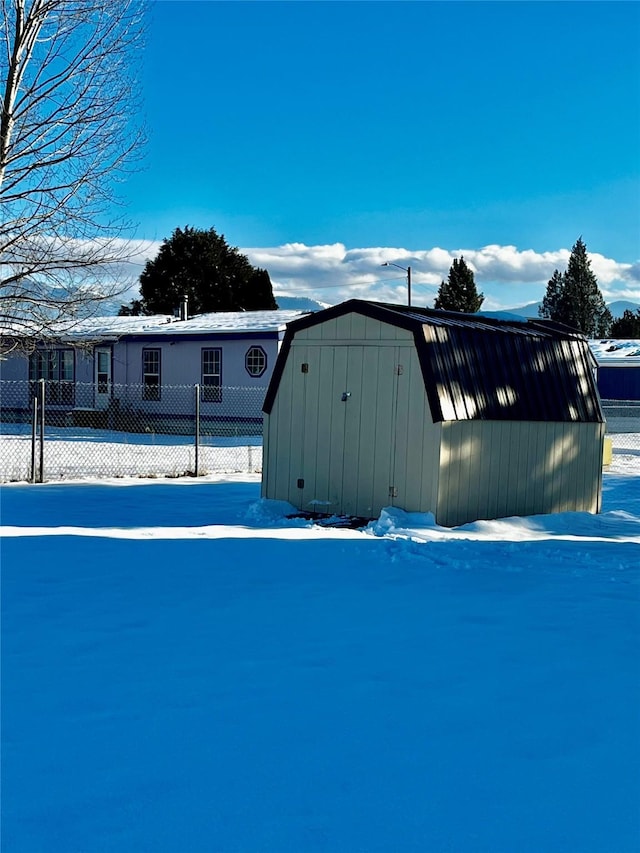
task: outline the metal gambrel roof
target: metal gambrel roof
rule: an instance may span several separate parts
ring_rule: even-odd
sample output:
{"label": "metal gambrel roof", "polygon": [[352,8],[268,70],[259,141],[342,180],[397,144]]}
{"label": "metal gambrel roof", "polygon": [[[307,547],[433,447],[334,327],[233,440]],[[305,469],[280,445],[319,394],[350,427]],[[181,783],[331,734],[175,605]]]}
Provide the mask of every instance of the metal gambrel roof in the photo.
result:
{"label": "metal gambrel roof", "polygon": [[288,324],[283,344],[265,400],[264,412],[271,411],[289,350],[296,332],[353,312],[412,331],[434,422],[460,420],[504,420],[568,422],[603,422],[603,417],[593,371],[595,363],[586,338],[570,329],[547,321],[500,319],[478,315],[363,301],[354,299]]}

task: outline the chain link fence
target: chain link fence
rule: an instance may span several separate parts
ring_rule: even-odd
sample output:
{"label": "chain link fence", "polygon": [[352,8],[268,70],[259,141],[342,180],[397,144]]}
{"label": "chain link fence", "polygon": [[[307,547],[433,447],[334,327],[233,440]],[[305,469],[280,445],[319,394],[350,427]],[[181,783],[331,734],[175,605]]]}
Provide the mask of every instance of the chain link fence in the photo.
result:
{"label": "chain link fence", "polygon": [[603,400],[602,405],[607,423],[607,433],[612,435],[633,434],[640,434],[640,401],[627,401]]}
{"label": "chain link fence", "polygon": [[602,405],[607,424],[607,436],[611,439],[612,458],[608,469],[615,473],[626,473],[637,469],[640,456],[640,401],[627,401],[603,400]]}
{"label": "chain link fence", "polygon": [[262,407],[265,391],[263,387],[124,385],[110,384],[104,388],[91,384],[38,381],[33,382],[0,380],[0,482],[21,481],[41,482],[54,480],[105,477],[174,477],[232,473],[257,473],[262,469]]}
{"label": "chain link fence", "polygon": [[[265,391],[263,387],[124,385],[99,385],[39,380],[35,382],[0,380],[0,482],[119,477],[173,477],[262,472],[262,407]],[[602,401],[613,451],[612,470],[622,471],[640,455],[640,401]]]}

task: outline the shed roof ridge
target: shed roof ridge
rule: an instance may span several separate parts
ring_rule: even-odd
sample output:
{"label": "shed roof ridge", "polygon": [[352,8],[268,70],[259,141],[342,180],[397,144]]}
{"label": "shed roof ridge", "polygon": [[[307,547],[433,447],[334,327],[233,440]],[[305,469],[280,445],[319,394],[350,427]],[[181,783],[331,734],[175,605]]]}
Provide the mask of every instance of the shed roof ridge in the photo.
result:
{"label": "shed roof ridge", "polygon": [[565,325],[541,318],[523,318],[519,320],[486,316],[481,314],[449,311],[432,308],[352,298],[342,303],[291,321],[286,326],[296,330],[313,326],[330,319],[339,317],[354,311],[394,325],[415,330],[426,324],[430,325],[476,327],[478,331],[487,331],[514,332],[535,337],[544,337],[588,341],[583,334]]}
{"label": "shed roof ridge", "polygon": [[[355,299],[340,304],[289,323],[264,402],[264,412],[270,413],[293,341],[299,332],[355,313],[412,332],[433,420],[530,420],[602,422],[603,418],[593,375],[594,360],[587,340],[583,335],[539,321],[514,321]],[[322,345],[335,346],[334,338],[327,338]],[[377,346],[372,337],[370,346]]]}

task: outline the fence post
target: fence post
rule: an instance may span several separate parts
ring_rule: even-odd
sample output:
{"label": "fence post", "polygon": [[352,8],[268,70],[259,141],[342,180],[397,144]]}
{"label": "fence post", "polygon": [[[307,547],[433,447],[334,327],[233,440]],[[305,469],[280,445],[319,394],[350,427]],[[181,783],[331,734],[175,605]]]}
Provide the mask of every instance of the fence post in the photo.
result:
{"label": "fence post", "polygon": [[37,432],[38,406],[38,398],[35,394],[32,403],[32,424],[31,447],[31,465],[30,482],[35,485],[36,482],[36,454]]}
{"label": "fence post", "polygon": [[39,482],[44,483],[44,441],[45,419],[45,379],[39,379],[40,411],[40,459]]}
{"label": "fence post", "polygon": [[199,457],[200,435],[200,385],[196,383],[195,388],[195,476],[199,477]]}

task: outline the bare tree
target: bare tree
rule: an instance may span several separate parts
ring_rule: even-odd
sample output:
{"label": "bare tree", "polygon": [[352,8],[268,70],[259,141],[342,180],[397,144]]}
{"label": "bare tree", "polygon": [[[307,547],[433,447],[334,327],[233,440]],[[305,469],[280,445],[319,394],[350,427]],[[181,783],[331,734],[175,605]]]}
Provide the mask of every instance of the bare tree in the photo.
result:
{"label": "bare tree", "polygon": [[0,95],[2,99],[0,121],[0,334],[11,337],[59,332],[79,317],[95,312],[100,303],[127,287],[118,277],[118,265],[126,262],[130,224],[117,206],[117,185],[138,156],[143,140],[138,94],[138,67],[144,29],[144,5],[138,0],[0,0]]}

